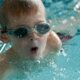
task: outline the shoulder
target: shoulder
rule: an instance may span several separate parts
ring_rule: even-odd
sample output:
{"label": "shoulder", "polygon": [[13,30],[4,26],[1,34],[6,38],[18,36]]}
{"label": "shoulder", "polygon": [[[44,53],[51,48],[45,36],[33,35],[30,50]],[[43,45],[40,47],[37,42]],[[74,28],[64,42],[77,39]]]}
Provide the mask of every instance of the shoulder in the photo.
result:
{"label": "shoulder", "polygon": [[50,31],[48,38],[48,44],[51,49],[55,51],[57,51],[61,48],[62,44],[62,43],[60,39],[56,33],[52,31]]}

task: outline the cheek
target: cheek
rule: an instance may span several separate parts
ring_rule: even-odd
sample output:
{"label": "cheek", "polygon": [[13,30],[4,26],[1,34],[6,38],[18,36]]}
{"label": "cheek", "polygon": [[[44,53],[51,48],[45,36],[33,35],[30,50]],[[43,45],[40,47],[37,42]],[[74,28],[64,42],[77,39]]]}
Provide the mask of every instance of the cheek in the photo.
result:
{"label": "cheek", "polygon": [[18,49],[22,49],[24,47],[28,44],[26,39],[26,42],[25,40],[15,39],[14,39],[12,40],[11,40],[14,48]]}
{"label": "cheek", "polygon": [[40,37],[38,41],[43,44],[45,44],[47,41],[48,36],[47,35],[43,35],[41,38]]}
{"label": "cheek", "polygon": [[28,40],[24,41],[26,40],[22,41],[24,40],[19,40],[15,42],[15,46],[16,45],[20,48],[27,46],[28,46],[29,42],[26,41]]}

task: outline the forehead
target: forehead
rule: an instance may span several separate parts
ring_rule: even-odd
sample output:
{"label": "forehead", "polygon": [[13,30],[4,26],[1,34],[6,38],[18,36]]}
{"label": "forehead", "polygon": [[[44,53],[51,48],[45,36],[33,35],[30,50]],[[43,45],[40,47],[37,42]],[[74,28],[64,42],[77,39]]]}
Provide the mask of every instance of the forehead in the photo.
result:
{"label": "forehead", "polygon": [[38,11],[37,13],[28,15],[24,14],[23,14],[19,16],[14,16],[10,15],[8,16],[9,18],[9,23],[10,27],[16,27],[16,25],[24,24],[32,26],[36,24],[37,23],[41,22],[45,22],[46,21],[45,16],[45,15],[42,11]]}
{"label": "forehead", "polygon": [[34,14],[36,15],[22,15],[19,17],[13,16],[9,16],[9,24],[12,28],[13,27],[17,25],[24,24],[32,26],[36,24],[37,23],[41,22],[45,22],[46,21],[45,16],[38,14]]}
{"label": "forehead", "polygon": [[45,11],[44,6],[39,5],[38,8],[37,12],[36,13],[33,9],[31,13],[30,11],[30,14],[25,13],[24,15],[24,13],[19,16],[11,15],[13,14],[8,14],[8,18],[10,27],[14,27],[19,24],[19,25],[22,24],[26,24],[31,26],[37,23],[42,21],[43,23],[45,20]]}

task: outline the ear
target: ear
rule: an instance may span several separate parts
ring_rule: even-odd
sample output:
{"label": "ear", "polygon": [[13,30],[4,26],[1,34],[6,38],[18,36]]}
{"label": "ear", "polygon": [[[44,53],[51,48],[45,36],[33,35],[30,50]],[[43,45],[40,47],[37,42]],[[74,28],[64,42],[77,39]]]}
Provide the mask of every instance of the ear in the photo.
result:
{"label": "ear", "polygon": [[1,33],[1,30],[0,33],[0,40],[6,43],[9,42],[9,38],[7,34],[8,33]]}
{"label": "ear", "polygon": [[8,42],[9,40],[9,36],[7,34],[7,28],[5,27],[2,28],[1,24],[0,27],[0,40],[4,42]]}

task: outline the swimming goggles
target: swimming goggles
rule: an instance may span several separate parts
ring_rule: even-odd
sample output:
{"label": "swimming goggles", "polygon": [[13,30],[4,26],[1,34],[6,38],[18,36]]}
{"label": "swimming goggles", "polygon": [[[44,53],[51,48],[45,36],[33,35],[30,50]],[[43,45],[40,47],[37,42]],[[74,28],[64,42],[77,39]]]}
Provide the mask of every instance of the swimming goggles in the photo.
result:
{"label": "swimming goggles", "polygon": [[18,38],[23,38],[27,36],[32,32],[34,31],[35,32],[39,35],[40,35],[40,36],[45,34],[50,31],[50,25],[47,23],[40,23],[42,24],[37,24],[32,28],[28,27],[30,26],[24,25],[19,25],[17,29],[7,29],[7,33],[10,35],[13,35]]}

